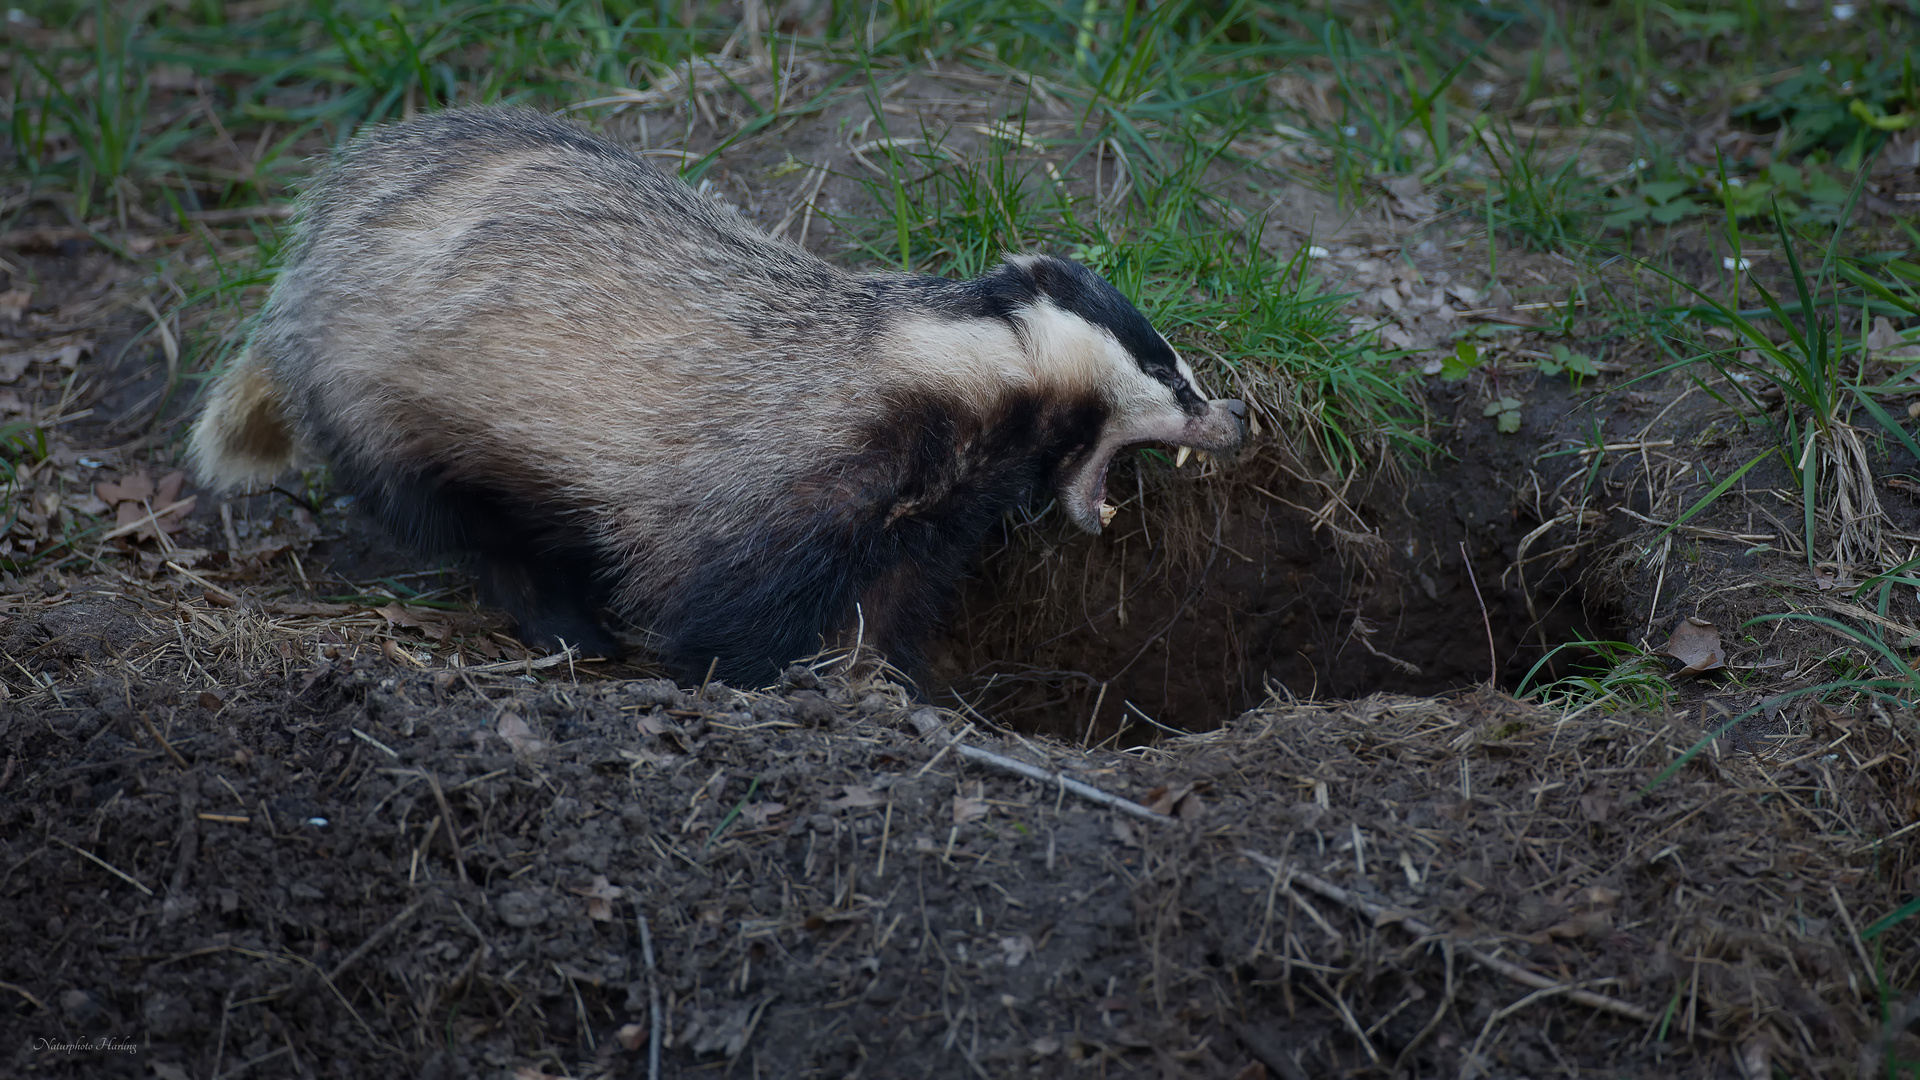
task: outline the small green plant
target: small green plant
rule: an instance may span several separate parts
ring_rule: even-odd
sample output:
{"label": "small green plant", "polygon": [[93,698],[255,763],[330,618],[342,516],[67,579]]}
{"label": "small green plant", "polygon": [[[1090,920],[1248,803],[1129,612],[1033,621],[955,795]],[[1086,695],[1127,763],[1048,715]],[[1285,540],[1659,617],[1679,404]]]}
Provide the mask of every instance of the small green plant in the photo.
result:
{"label": "small green plant", "polygon": [[1485,360],[1477,344],[1471,340],[1463,338],[1456,341],[1455,347],[1452,353],[1442,358],[1438,373],[1443,380],[1449,382],[1458,382],[1464,380],[1481,367]]}
{"label": "small green plant", "polygon": [[1578,389],[1584,379],[1596,376],[1600,371],[1591,357],[1584,353],[1572,351],[1565,345],[1557,343],[1551,346],[1551,359],[1537,360],[1535,367],[1540,374],[1551,377],[1566,373],[1574,389]]}
{"label": "small green plant", "polygon": [[1788,157],[1816,149],[1830,154],[1849,171],[1860,166],[1868,145],[1882,133],[1912,124],[1912,117],[1920,113],[1920,86],[1916,86],[1914,52],[1874,55],[1863,51],[1857,54],[1839,54],[1809,63],[1774,83],[1758,99],[1734,109],[1733,116],[1774,125],[1781,129],[1775,140]]}
{"label": "small green plant", "polygon": [[[1648,710],[1663,709],[1673,690],[1665,661],[1635,645],[1622,641],[1581,639],[1556,646],[1535,662],[1516,688],[1516,698],[1537,700],[1560,711],[1586,708]],[[1574,660],[1577,672],[1545,684],[1534,681],[1559,655],[1572,651],[1587,654]]]}
{"label": "small green plant", "polygon": [[1514,434],[1520,430],[1522,419],[1521,410],[1524,403],[1517,397],[1505,396],[1487,403],[1483,408],[1482,416],[1494,418],[1497,430],[1505,434]]}
{"label": "small green plant", "polygon": [[1613,231],[1641,224],[1669,225],[1704,211],[1707,207],[1689,194],[1696,186],[1693,181],[1681,179],[1642,180],[1631,190],[1610,200],[1612,211],[1602,219],[1603,226]]}

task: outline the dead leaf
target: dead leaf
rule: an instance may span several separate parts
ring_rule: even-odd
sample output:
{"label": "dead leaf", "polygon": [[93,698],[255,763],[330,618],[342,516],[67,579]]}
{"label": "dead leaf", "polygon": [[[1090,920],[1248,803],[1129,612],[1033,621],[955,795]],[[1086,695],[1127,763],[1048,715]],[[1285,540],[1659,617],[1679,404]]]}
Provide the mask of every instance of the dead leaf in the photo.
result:
{"label": "dead leaf", "polygon": [[19,287],[0,294],[0,317],[18,323],[31,303],[33,292],[32,287]]}
{"label": "dead leaf", "polygon": [[416,667],[425,666],[417,657],[401,647],[396,640],[389,638],[382,642],[382,653],[391,662]]}
{"label": "dead leaf", "polygon": [[647,1044],[651,1036],[648,1028],[644,1025],[636,1023],[628,1023],[620,1027],[615,1033],[616,1039],[624,1049],[630,1052],[636,1051]]}
{"label": "dead leaf", "polygon": [[586,898],[588,917],[596,921],[611,921],[613,917],[613,904],[625,897],[625,890],[621,887],[613,885],[604,875],[596,875],[589,887],[572,889],[575,894]]}
{"label": "dead leaf", "polygon": [[412,629],[433,630],[448,628],[450,625],[445,617],[429,610],[408,607],[397,601],[373,610],[381,615],[393,626]]}
{"label": "dead leaf", "polygon": [[953,821],[955,825],[965,824],[988,815],[990,808],[984,799],[955,795],[952,802],[953,808]]}
{"label": "dead leaf", "polygon": [[67,344],[55,352],[48,354],[47,358],[55,362],[64,370],[71,371],[76,367],[80,358],[93,351],[93,342],[85,340]]}
{"label": "dead leaf", "polygon": [[78,496],[70,495],[66,497],[66,504],[69,509],[84,515],[97,516],[107,513],[112,507],[105,501],[92,494]]}
{"label": "dead leaf", "polygon": [[1437,198],[1425,192],[1421,179],[1416,175],[1384,179],[1380,182],[1391,197],[1391,210],[1402,217],[1417,220],[1433,216],[1439,209]]}
{"label": "dead leaf", "polygon": [[836,800],[829,800],[823,804],[827,809],[838,810],[858,809],[884,805],[884,800],[870,788],[857,785],[847,785],[843,787],[844,797]]}
{"label": "dead leaf", "polygon": [[536,736],[527,721],[516,712],[508,711],[502,714],[496,725],[497,733],[506,740],[515,752],[521,754],[535,754],[545,749],[545,743]]}
{"label": "dead leaf", "polygon": [[1177,808],[1187,801],[1194,791],[1196,784],[1189,782],[1176,787],[1160,786],[1149,792],[1145,803],[1157,813],[1168,816],[1174,816]]}
{"label": "dead leaf", "polygon": [[19,379],[27,370],[34,358],[33,353],[15,353],[0,357],[0,383],[10,383]]}
{"label": "dead leaf", "polygon": [[15,391],[0,391],[0,417],[26,414],[29,410],[28,406]]}
{"label": "dead leaf", "polygon": [[184,471],[178,470],[168,474],[156,483],[153,502],[160,507],[178,501],[186,476]]}
{"label": "dead leaf", "polygon": [[1662,654],[1681,660],[1686,666],[1676,674],[1684,675],[1697,674],[1725,667],[1725,655],[1717,628],[1710,622],[1689,617],[1677,624]]}
{"label": "dead leaf", "polygon": [[1603,886],[1595,885],[1583,890],[1581,894],[1583,900],[1591,908],[1612,908],[1623,898],[1623,893],[1619,890]]}
{"label": "dead leaf", "polygon": [[1874,321],[1873,325],[1865,340],[1866,347],[1870,352],[1877,353],[1893,348],[1902,343],[1902,338],[1886,316],[1877,316]]}
{"label": "dead leaf", "polygon": [[778,802],[759,802],[746,805],[740,809],[740,817],[756,828],[766,827],[772,818],[786,810],[786,804]]}
{"label": "dead leaf", "polygon": [[134,472],[124,476],[118,481],[103,481],[95,484],[95,492],[98,497],[109,503],[132,502],[137,503],[149,500],[153,497],[155,489],[152,480],[143,472]]}

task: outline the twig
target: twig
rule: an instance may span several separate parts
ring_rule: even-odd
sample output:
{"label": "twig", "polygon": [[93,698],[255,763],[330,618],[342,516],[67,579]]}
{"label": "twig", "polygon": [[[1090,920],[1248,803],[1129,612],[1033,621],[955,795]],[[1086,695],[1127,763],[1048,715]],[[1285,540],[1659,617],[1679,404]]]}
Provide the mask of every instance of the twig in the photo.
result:
{"label": "twig", "polygon": [[155,741],[182,770],[189,769],[188,764],[182,756],[160,732],[153,723],[147,710],[141,710],[139,717],[146,730]]}
{"label": "twig", "polygon": [[344,972],[403,925],[432,898],[430,894],[414,901],[372,934],[337,964],[328,975],[329,980],[338,980]]}
{"label": "twig", "polygon": [[648,987],[650,1003],[651,1027],[648,1058],[649,1062],[648,1072],[649,1080],[659,1080],[661,1071],[660,1062],[664,1022],[657,981],[655,960],[648,921],[638,901],[639,890],[629,890],[635,898],[635,912],[641,941],[644,964],[648,975]]}
{"label": "twig", "polygon": [[1147,820],[1169,822],[1178,820],[1128,799],[1110,794],[1076,779],[1034,765],[959,742],[957,738],[947,745],[963,757],[1048,784],[1056,785],[1085,799]]}
{"label": "twig", "polygon": [[389,747],[374,737],[355,727],[350,729],[351,734],[386,754],[393,759],[398,760],[400,756],[397,751]]}
{"label": "twig", "polygon": [[17,993],[43,1011],[50,1011],[45,1003],[25,988],[10,982],[0,981],[0,990],[7,990]]}
{"label": "twig", "polygon": [[197,496],[189,496],[156,510],[152,510],[141,518],[110,530],[96,539],[102,544],[151,525],[159,532],[158,519],[195,503]]}
{"label": "twig", "polygon": [[155,895],[152,890],[134,878],[89,852],[57,837],[48,837],[54,842],[73,851],[111,873],[122,880],[138,889],[150,898]]}
{"label": "twig", "polygon": [[1626,451],[1668,447],[1675,445],[1673,438],[1664,440],[1642,441],[1606,444],[1597,447],[1589,446],[1579,448],[1575,453],[1584,458],[1597,453]]}
{"label": "twig", "polygon": [[1460,541],[1459,546],[1471,585],[1479,604],[1488,641],[1490,670],[1489,686],[1497,686],[1497,654],[1489,615],[1483,598],[1478,587],[1470,556],[1465,541]]}
{"label": "twig", "polygon": [[236,595],[212,582],[200,575],[172,561],[164,561],[164,566],[180,574],[209,592],[224,598],[229,602],[229,606],[239,606],[241,600]]}
{"label": "twig", "polygon": [[469,883],[463,855],[457,833],[457,823],[437,776],[431,772],[423,769],[421,773],[428,782],[444,817],[447,833],[462,884]]}
{"label": "twig", "polygon": [[530,660],[509,660],[461,667],[459,670],[469,673],[489,674],[515,670],[543,670],[564,664],[572,664],[577,657],[581,663],[591,662],[591,658],[579,658],[576,647],[570,646],[565,650],[548,656]]}
{"label": "twig", "polygon": [[[1377,926],[1391,921],[1399,923],[1420,937],[1442,937],[1447,936],[1414,915],[1364,898],[1306,872],[1290,868],[1277,859],[1246,849],[1241,849],[1241,854],[1274,873],[1300,883],[1315,893],[1366,915]],[[1457,946],[1477,963],[1511,980],[1534,989],[1566,994],[1569,1000],[1645,1024],[1657,1023],[1657,1015],[1632,1004],[1556,981],[1490,955],[1465,942],[1456,942]]]}

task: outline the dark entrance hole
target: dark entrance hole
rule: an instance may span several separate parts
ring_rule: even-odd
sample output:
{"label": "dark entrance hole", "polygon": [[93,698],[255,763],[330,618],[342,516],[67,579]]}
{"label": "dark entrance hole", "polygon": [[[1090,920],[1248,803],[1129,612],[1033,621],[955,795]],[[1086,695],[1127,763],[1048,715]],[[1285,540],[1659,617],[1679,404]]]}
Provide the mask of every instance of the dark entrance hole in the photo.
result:
{"label": "dark entrance hole", "polygon": [[[1504,461],[1453,462],[1345,489],[1349,512],[1332,508],[1333,481],[1316,484],[1269,465],[1194,482],[1137,460],[1116,467],[1109,489],[1140,495],[1100,538],[1081,537],[1051,523],[1009,529],[1002,547],[989,553],[955,614],[930,687],[943,704],[963,700],[998,722],[1067,739],[1099,741],[1130,725],[1129,739],[1144,739],[1153,723],[1185,731],[1210,730],[1279,690],[1304,698],[1351,698],[1382,691],[1431,696],[1489,680],[1512,692],[1554,645],[1610,635],[1606,611],[1589,611],[1579,582],[1580,564],[1557,568],[1547,559],[1514,571],[1524,537],[1541,523],[1520,508]],[[1565,654],[1533,679],[1567,673]]]}

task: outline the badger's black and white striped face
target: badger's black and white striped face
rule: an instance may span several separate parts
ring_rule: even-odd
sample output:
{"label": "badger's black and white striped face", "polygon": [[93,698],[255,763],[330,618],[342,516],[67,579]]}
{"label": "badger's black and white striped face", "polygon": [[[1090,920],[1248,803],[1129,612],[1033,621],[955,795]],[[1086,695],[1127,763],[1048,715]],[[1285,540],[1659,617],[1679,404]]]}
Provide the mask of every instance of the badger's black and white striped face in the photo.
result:
{"label": "badger's black and white striped face", "polygon": [[1245,404],[1235,399],[1209,399],[1190,368],[1138,310],[1108,282],[1080,265],[1050,256],[1027,255],[1010,258],[1009,265],[1032,276],[1034,296],[1015,316],[1023,327],[1028,353],[1048,382],[1093,392],[1108,414],[1097,441],[1064,463],[1057,480],[1057,494],[1071,519],[1088,532],[1098,533],[1115,511],[1106,501],[1106,476],[1116,453],[1128,445],[1159,442],[1178,449],[1183,462],[1189,449],[1227,456],[1237,451],[1245,439]]}

